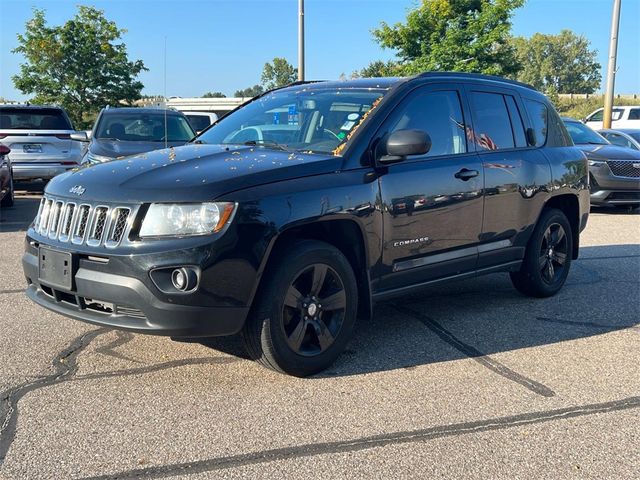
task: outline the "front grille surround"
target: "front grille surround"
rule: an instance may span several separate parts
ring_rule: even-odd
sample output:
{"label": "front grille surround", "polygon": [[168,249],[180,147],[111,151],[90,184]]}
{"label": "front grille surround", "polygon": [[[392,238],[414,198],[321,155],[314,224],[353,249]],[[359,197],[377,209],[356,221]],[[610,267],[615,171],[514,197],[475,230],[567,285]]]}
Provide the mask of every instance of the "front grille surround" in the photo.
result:
{"label": "front grille surround", "polygon": [[635,164],[639,163],[638,161],[620,160],[607,160],[607,163],[613,175],[620,177],[633,178],[640,178],[640,169],[633,166],[634,162]]}
{"label": "front grille surround", "polygon": [[71,243],[75,245],[84,245],[95,247],[115,248],[127,239],[137,207],[123,206],[112,206],[101,203],[95,204],[54,198],[47,195],[41,201],[33,227],[38,235],[63,243]]}

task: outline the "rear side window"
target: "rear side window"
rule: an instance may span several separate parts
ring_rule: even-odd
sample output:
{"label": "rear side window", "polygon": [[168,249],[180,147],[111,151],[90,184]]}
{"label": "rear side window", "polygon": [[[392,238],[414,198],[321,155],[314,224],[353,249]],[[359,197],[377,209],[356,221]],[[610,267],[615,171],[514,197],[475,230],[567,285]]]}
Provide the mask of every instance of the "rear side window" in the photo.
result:
{"label": "rear side window", "polygon": [[525,104],[529,114],[533,127],[535,135],[535,146],[538,147],[545,145],[547,139],[548,129],[548,113],[546,105],[538,101],[526,99]]}
{"label": "rear side window", "polygon": [[481,92],[472,92],[470,96],[471,105],[474,115],[474,129],[472,137],[473,141],[483,150],[487,150],[510,149],[515,148],[516,144],[509,114],[505,98],[502,94]]}
{"label": "rear side window", "polygon": [[72,130],[72,127],[68,119],[62,110],[53,108],[4,108],[0,110],[0,129],[48,130]]}
{"label": "rear side window", "polygon": [[421,130],[429,134],[432,144],[431,148],[425,156],[436,156],[457,154],[466,152],[465,128],[459,97],[456,91],[435,91],[410,97],[407,102],[400,106],[398,113],[391,125],[390,132],[399,130],[412,129]]}
{"label": "rear side window", "polygon": [[207,128],[210,124],[210,120],[208,116],[200,115],[185,115],[188,121],[194,131],[199,132]]}

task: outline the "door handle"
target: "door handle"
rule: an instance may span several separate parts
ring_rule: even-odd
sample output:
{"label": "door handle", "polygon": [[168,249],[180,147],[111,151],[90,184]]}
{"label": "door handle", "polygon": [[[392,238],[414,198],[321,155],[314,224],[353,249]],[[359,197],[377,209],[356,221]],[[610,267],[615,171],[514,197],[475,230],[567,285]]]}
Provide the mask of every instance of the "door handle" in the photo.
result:
{"label": "door handle", "polygon": [[470,170],[466,168],[463,168],[454,175],[456,179],[457,178],[461,180],[466,181],[479,175],[479,172],[476,170]]}

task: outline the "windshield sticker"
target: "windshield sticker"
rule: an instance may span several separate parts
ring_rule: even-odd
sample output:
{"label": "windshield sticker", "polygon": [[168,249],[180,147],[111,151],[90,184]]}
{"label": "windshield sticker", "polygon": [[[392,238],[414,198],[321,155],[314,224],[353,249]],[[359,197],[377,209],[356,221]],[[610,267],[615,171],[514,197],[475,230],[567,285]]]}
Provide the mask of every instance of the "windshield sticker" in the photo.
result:
{"label": "windshield sticker", "polygon": [[[340,155],[349,140],[362,124],[365,120],[375,109],[381,101],[383,97],[381,96],[373,102],[370,108],[361,116],[359,121],[353,127],[346,136],[341,138],[342,142],[331,153],[336,156]],[[346,132],[342,131],[338,135],[339,137]]]}

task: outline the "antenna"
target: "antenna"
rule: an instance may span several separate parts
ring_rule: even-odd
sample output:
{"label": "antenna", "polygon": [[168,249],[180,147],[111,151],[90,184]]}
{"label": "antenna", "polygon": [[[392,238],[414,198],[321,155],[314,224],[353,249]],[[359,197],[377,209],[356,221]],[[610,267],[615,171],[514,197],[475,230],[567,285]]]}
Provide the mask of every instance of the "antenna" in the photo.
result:
{"label": "antenna", "polygon": [[164,41],[164,139],[165,149],[167,148],[168,142],[167,113],[168,103],[167,96],[167,89],[166,91],[167,85],[167,37],[165,34]]}

